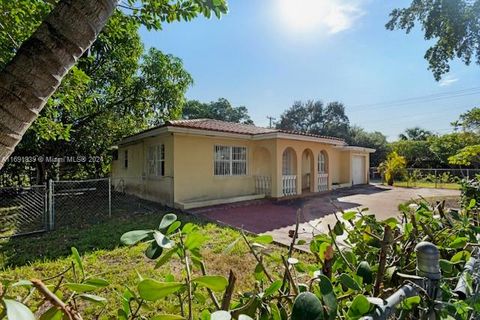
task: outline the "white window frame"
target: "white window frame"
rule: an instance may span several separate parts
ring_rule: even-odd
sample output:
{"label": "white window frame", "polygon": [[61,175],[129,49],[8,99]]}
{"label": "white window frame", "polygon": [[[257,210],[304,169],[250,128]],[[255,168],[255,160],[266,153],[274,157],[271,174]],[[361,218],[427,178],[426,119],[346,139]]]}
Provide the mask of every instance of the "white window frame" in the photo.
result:
{"label": "white window frame", "polygon": [[[246,176],[248,175],[248,148],[244,146],[236,146],[218,145],[214,145],[213,156],[213,172],[214,176],[219,177]],[[244,159],[234,159],[234,151],[240,151],[240,155],[244,154]],[[243,169],[240,165],[241,170],[242,169],[240,173],[234,171],[235,164],[239,165],[243,164]],[[226,158],[222,159],[217,157],[217,152],[222,152],[226,154]]]}
{"label": "white window frame", "polygon": [[161,177],[165,176],[165,144],[159,144],[157,145],[152,145],[148,146],[147,151],[147,164],[148,176]]}

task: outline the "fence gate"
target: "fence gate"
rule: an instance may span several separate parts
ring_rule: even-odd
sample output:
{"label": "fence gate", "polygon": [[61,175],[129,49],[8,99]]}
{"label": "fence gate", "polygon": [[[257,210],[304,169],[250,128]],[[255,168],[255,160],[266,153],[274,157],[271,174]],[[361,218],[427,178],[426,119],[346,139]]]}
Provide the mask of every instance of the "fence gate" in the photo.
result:
{"label": "fence gate", "polygon": [[106,219],[111,216],[111,187],[110,179],[95,179],[91,180],[69,181],[49,181],[49,187],[50,191],[49,198],[49,229],[65,226],[79,226],[92,224]]}
{"label": "fence gate", "polygon": [[21,187],[16,187],[0,188],[0,238],[4,238],[16,235],[21,235],[45,231],[47,230],[48,221],[47,210],[47,193],[46,186],[41,186]]}

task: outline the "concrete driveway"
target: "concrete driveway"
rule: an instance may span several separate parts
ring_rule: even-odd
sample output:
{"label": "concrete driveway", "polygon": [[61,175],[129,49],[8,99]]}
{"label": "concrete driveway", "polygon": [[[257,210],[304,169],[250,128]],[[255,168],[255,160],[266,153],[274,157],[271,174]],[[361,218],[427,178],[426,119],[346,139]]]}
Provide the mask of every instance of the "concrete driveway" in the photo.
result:
{"label": "concrete driveway", "polygon": [[215,221],[235,227],[244,229],[257,234],[263,233],[272,235],[275,241],[284,244],[289,244],[291,240],[287,233],[295,228],[296,214],[297,209],[302,209],[302,213],[299,236],[307,241],[312,237],[312,233],[328,232],[328,225],[333,225],[336,221],[333,213],[341,209],[346,210],[361,208],[369,208],[369,212],[375,214],[379,220],[398,215],[398,205],[412,199],[416,199],[420,197],[457,196],[461,193],[456,190],[417,188],[394,188],[377,185],[369,185],[334,191],[328,194],[307,196],[299,199],[285,200],[262,200],[226,205],[195,209],[189,210],[193,213]]}

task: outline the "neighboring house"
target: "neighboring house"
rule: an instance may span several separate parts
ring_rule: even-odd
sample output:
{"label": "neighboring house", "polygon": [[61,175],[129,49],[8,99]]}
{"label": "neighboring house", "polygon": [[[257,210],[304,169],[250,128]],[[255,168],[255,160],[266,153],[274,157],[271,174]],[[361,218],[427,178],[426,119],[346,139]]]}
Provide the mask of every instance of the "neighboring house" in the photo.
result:
{"label": "neighboring house", "polygon": [[169,121],[165,124],[125,138],[118,144],[118,156],[114,158],[112,166],[112,177],[116,188],[139,197],[182,209],[268,197],[279,198],[326,191],[341,187],[368,183],[369,154],[376,150],[348,145],[342,139],[227,122],[207,119]]}

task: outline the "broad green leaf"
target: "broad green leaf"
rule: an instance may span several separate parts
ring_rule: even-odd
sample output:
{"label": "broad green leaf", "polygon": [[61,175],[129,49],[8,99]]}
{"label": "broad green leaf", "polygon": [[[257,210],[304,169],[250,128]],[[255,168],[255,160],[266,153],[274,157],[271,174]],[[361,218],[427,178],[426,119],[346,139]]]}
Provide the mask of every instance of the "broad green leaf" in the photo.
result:
{"label": "broad green leaf", "polygon": [[221,310],[222,311],[217,311],[211,314],[211,320],[228,320],[232,319],[231,315],[229,312]]}
{"label": "broad green leaf", "polygon": [[159,246],[163,248],[168,249],[172,248],[174,244],[174,242],[172,241],[160,232],[158,231],[154,231],[154,238],[156,242],[158,245]]}
{"label": "broad green leaf", "polygon": [[443,272],[446,273],[451,273],[455,264],[448,260],[442,259],[440,259],[439,262],[440,267]]}
{"label": "broad green leaf", "polygon": [[162,219],[158,229],[164,229],[168,227],[176,221],[177,221],[177,217],[176,215],[172,213],[167,213],[169,214],[165,214]]}
{"label": "broad green leaf", "polygon": [[458,237],[449,244],[449,247],[452,248],[458,249],[459,248],[464,248],[468,241],[468,238],[464,237]]}
{"label": "broad green leaf", "polygon": [[365,284],[372,284],[373,282],[373,274],[370,266],[368,262],[367,261],[364,261],[360,262],[357,268],[356,274],[361,277],[362,277],[364,285]]}
{"label": "broad green leaf", "polygon": [[398,220],[396,218],[392,217],[390,218],[389,218],[383,221],[383,223],[389,226],[393,229],[398,225]]}
{"label": "broad green leaf", "polygon": [[71,247],[71,249],[72,255],[75,261],[81,272],[82,276],[83,278],[84,276],[84,269],[81,257],[78,251],[75,247]]}
{"label": "broad green leaf", "polygon": [[200,316],[200,320],[209,320],[211,319],[211,315],[209,311],[210,310],[205,309],[201,312]]}
{"label": "broad green leaf", "polygon": [[344,212],[342,216],[343,219],[348,221],[354,219],[356,216],[356,212],[354,211],[346,211],[348,212]]}
{"label": "broad green leaf", "polygon": [[421,300],[420,296],[413,296],[408,298],[407,298],[403,301],[403,305],[405,309],[409,310],[413,309],[414,306],[420,304]]}
{"label": "broad green leaf", "polygon": [[269,244],[273,242],[273,237],[270,235],[261,235],[254,238],[253,241],[254,242],[262,244]]}
{"label": "broad green leaf", "polygon": [[342,284],[344,286],[350,289],[358,291],[362,289],[361,288],[357,281],[354,280],[350,275],[343,273],[337,278],[338,282]]}
{"label": "broad green leaf", "polygon": [[319,299],[313,294],[309,292],[303,292],[298,295],[295,300],[292,309],[291,320],[324,320],[324,313],[323,306]]}
{"label": "broad green leaf", "polygon": [[154,316],[149,320],[181,320],[186,319],[183,317],[178,315],[168,314],[161,314],[163,315],[158,315]]}
{"label": "broad green leaf", "polygon": [[337,221],[333,229],[334,234],[338,236],[339,236],[343,235],[345,227],[344,223],[340,221]]}
{"label": "broad green leaf", "polygon": [[[282,317],[279,309],[275,302],[270,302],[269,304],[272,320],[282,320]],[[253,319],[249,317],[244,315],[240,315],[239,320],[241,319],[246,320],[253,320]],[[246,317],[248,318],[243,318]]]}
{"label": "broad green leaf", "polygon": [[128,245],[133,245],[147,238],[151,235],[153,231],[151,230],[135,230],[123,234],[120,240],[123,244]]}
{"label": "broad green leaf", "polygon": [[56,307],[52,307],[49,309],[44,313],[40,316],[39,320],[62,320],[63,318],[63,312]]}
{"label": "broad green leaf", "polygon": [[99,288],[105,287],[111,284],[106,280],[99,278],[87,278],[85,282],[86,284],[95,286]]}
{"label": "broad green leaf", "polygon": [[356,296],[352,302],[348,311],[348,316],[353,318],[357,318],[367,314],[370,310],[371,305],[367,298],[363,295],[362,296],[361,294]]}
{"label": "broad green leaf", "polygon": [[156,241],[152,241],[145,251],[145,254],[149,259],[154,260],[158,258],[162,255],[163,252],[163,248],[158,245]]}
{"label": "broad green leaf", "polygon": [[82,293],[94,291],[98,289],[99,289],[99,287],[95,285],[79,283],[65,283],[65,285],[69,290],[74,291],[78,293]]}
{"label": "broad green leaf", "polygon": [[162,266],[169,261],[175,252],[175,249],[171,250],[162,255],[157,261],[156,266],[155,264],[155,269],[156,269]]}
{"label": "broad green leaf", "polygon": [[452,257],[450,261],[453,263],[456,263],[462,261],[467,261],[470,257],[471,256],[470,252],[464,250],[458,252],[453,256]]}
{"label": "broad green leaf", "polygon": [[9,320],[35,320],[35,317],[28,307],[21,303],[17,301],[9,299],[3,299],[4,305],[5,303],[7,318]]}
{"label": "broad green leaf", "polygon": [[276,280],[264,291],[264,295],[266,296],[270,296],[276,293],[282,286],[282,281],[280,280]]}
{"label": "broad green leaf", "polygon": [[107,301],[108,300],[104,298],[96,295],[88,294],[80,294],[79,297],[85,300],[98,304],[102,304],[102,305],[106,303]]}
{"label": "broad green leaf", "polygon": [[319,285],[320,287],[320,292],[323,294],[321,295],[326,295],[333,292],[333,287],[329,278],[322,274],[318,275],[318,277],[320,281]]}
{"label": "broad green leaf", "polygon": [[228,284],[228,280],[224,277],[220,276],[202,276],[192,280],[192,282],[196,283],[201,287],[206,287],[216,292],[225,290]]}
{"label": "broad green leaf", "polygon": [[160,282],[153,279],[146,279],[138,283],[140,284],[137,286],[140,297],[148,301],[156,301],[176,292],[182,288],[184,284],[180,282]]}
{"label": "broad green leaf", "polygon": [[185,239],[185,247],[190,250],[192,250],[198,248],[205,242],[206,238],[199,232],[192,232],[188,234]]}
{"label": "broad green leaf", "polygon": [[175,221],[174,223],[169,226],[166,232],[166,235],[169,235],[173,233],[181,226],[181,222],[179,221]]}
{"label": "broad green leaf", "polygon": [[195,229],[195,225],[191,223],[188,223],[183,226],[182,231],[183,233],[187,234],[191,232]]}

